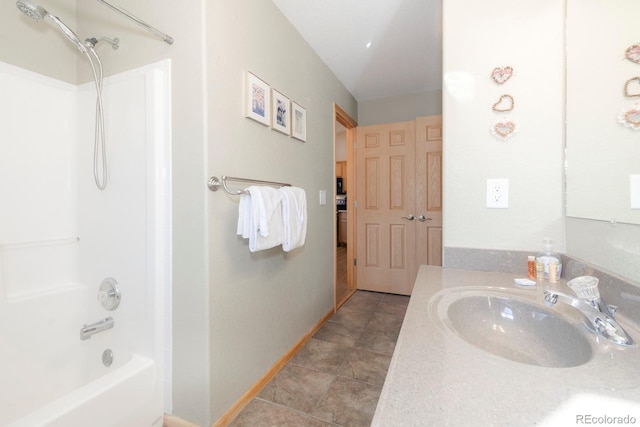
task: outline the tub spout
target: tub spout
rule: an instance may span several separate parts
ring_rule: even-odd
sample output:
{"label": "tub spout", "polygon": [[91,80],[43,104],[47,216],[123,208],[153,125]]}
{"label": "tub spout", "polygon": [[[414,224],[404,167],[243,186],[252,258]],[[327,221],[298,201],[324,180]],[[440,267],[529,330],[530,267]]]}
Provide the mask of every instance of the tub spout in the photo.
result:
{"label": "tub spout", "polygon": [[108,317],[97,322],[88,325],[84,324],[80,331],[80,339],[85,340],[89,339],[93,335],[102,332],[109,329],[113,328],[114,324],[114,320],[112,317]]}
{"label": "tub spout", "polygon": [[614,319],[615,307],[606,305],[599,297],[598,300],[585,300],[560,292],[547,290],[545,293],[545,302],[549,305],[553,305],[558,302],[562,302],[575,308],[582,313],[589,322],[594,331],[608,340],[620,345],[627,346],[635,346],[633,339],[629,336],[619,323]]}

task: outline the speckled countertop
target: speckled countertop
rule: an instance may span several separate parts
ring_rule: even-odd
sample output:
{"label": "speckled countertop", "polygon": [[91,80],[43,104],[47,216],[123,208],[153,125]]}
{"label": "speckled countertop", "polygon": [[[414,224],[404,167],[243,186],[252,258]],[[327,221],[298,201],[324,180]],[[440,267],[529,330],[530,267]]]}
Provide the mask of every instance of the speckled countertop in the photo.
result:
{"label": "speckled countertop", "polygon": [[[422,265],[418,275],[372,424],[377,427],[400,426],[510,426],[540,425],[544,426],[597,425],[622,425],[626,417],[626,425],[640,425],[640,347],[624,348],[603,342],[590,333],[597,356],[582,366],[570,368],[548,368],[519,363],[498,357],[473,346],[455,335],[429,316],[429,303],[433,296],[444,289],[457,287],[484,286],[515,288],[512,274],[466,271]],[[620,313],[616,317],[636,342],[640,342],[640,330]],[[567,289],[564,281],[555,286],[561,290]],[[530,289],[532,293],[542,293],[543,289]]]}

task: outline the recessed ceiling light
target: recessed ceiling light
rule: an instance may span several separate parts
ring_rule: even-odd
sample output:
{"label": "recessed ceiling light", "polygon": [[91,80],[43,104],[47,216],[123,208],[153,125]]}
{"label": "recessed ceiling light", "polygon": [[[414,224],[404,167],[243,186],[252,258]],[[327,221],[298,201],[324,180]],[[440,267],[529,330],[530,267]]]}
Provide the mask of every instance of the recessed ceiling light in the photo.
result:
{"label": "recessed ceiling light", "polygon": [[367,49],[371,47],[372,43],[373,42],[368,42],[366,45],[366,47]]}

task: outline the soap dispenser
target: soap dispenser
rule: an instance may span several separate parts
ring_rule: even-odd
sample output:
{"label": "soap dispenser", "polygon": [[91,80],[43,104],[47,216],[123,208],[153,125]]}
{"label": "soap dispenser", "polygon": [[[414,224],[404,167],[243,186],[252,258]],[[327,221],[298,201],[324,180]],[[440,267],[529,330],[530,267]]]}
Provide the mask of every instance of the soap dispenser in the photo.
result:
{"label": "soap dispenser", "polygon": [[552,252],[551,250],[552,240],[548,238],[543,239],[545,250],[541,252],[536,255],[536,263],[540,263],[544,265],[544,278],[548,280],[550,276],[549,271],[550,265],[556,268],[555,274],[552,275],[555,279],[560,278],[562,269],[562,263],[560,255]]}

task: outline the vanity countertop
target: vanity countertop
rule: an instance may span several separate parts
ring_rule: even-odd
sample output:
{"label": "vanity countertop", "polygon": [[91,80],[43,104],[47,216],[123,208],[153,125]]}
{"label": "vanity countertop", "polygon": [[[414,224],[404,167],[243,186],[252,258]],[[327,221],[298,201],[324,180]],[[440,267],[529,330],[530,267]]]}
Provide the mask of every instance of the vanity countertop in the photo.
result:
{"label": "vanity countertop", "polygon": [[[536,425],[547,426],[588,424],[611,425],[613,420],[623,425],[623,421],[611,417],[628,417],[626,424],[640,423],[640,347],[624,348],[610,344],[599,344],[601,353],[606,355],[606,368],[591,362],[575,368],[548,368],[519,363],[497,357],[477,348],[457,337],[429,317],[429,300],[442,289],[470,286],[491,286],[515,288],[513,279],[520,276],[510,274],[457,270],[431,266],[421,266],[416,281],[375,414],[372,426],[511,426]],[[637,325],[629,325],[620,321],[636,342],[640,342]],[[563,280],[557,287],[564,291],[565,285]],[[531,289],[530,292],[542,292],[544,289]]]}

